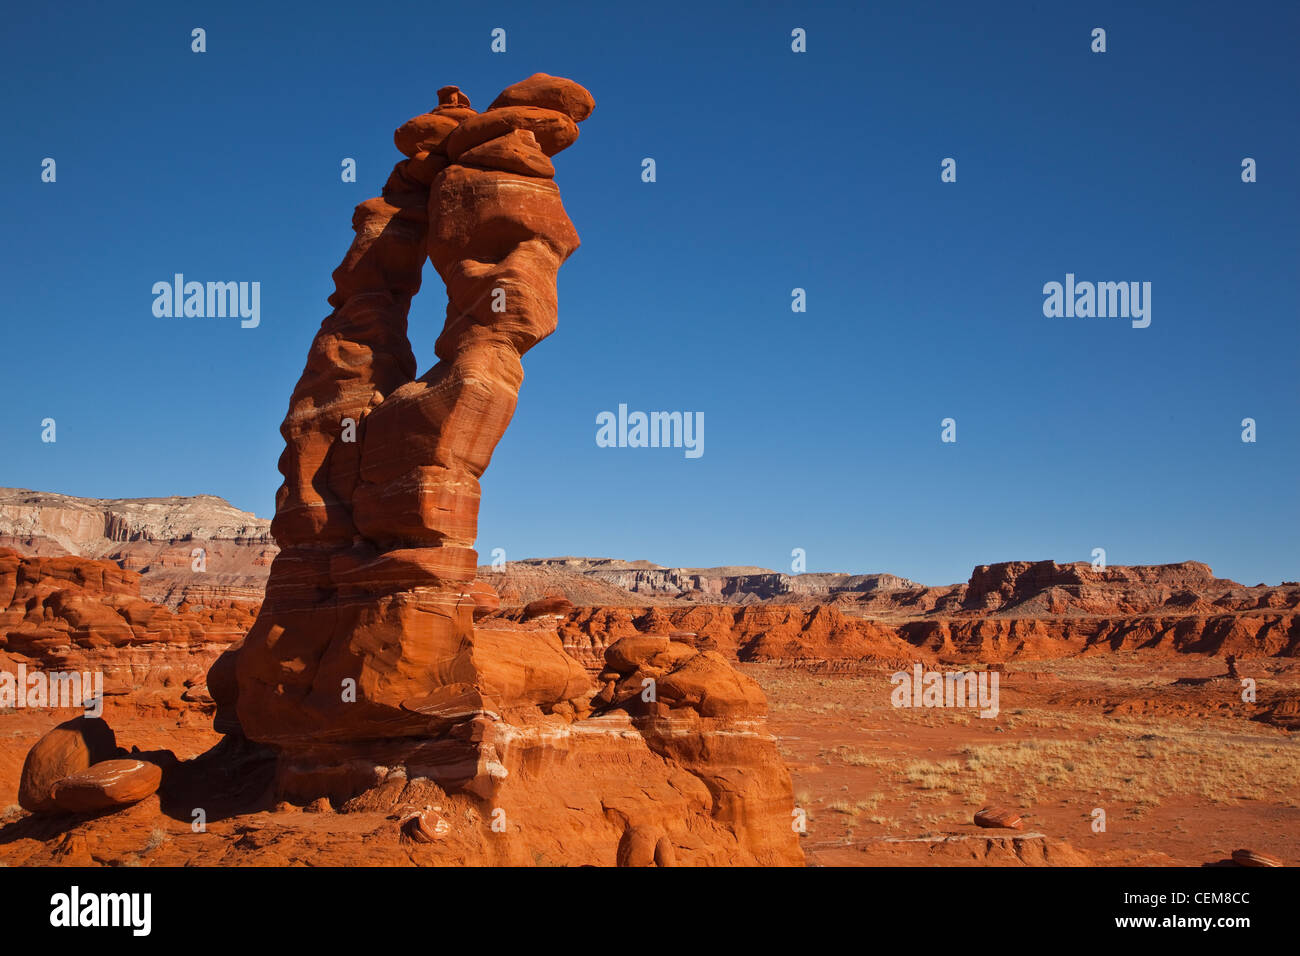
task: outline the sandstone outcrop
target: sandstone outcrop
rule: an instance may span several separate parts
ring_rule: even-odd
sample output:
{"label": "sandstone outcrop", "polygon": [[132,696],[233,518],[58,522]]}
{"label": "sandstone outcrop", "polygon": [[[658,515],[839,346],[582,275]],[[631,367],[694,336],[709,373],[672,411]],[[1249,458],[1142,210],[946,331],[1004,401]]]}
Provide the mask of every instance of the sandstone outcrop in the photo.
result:
{"label": "sandstone outcrop", "polygon": [[[77,696],[89,697],[94,688],[79,686],[87,680],[99,679],[107,707],[128,697],[135,712],[186,710],[211,711],[210,701],[205,701],[205,674],[215,657],[226,647],[240,639],[254,621],[250,608],[240,605],[218,608],[181,606],[173,610],[140,597],[141,575],[108,561],[73,557],[24,557],[0,547],[0,670],[16,675],[22,667],[30,674],[78,674]],[[60,701],[26,699],[27,706],[68,706],[75,687],[60,690]]]}
{"label": "sandstone outcrop", "polygon": [[[334,310],[317,334],[282,429],[286,442],[273,534],[283,550],[273,565],[261,614],[239,654],[239,716],[250,737],[281,745],[426,735],[446,704],[428,700],[432,692],[480,685],[484,646],[503,640],[474,633],[473,616],[492,603],[487,591],[474,588],[478,481],[511,417],[522,378],[521,356],[557,326],[556,273],[579,243],[551,179],[536,170],[578,136],[570,115],[536,105],[511,105],[476,113],[459,89],[444,87],[434,110],[399,127],[394,140],[411,158],[398,163],[381,197],[361,204],[353,218],[357,237],[335,276]],[[406,335],[407,313],[427,255],[448,287],[447,319],[434,350],[440,361],[420,377]],[[583,98],[572,82],[551,77],[539,87],[550,95]],[[514,655],[548,655],[544,640]],[[356,700],[346,700],[346,682],[355,686]],[[473,151],[475,166],[457,162]]]}
{"label": "sandstone outcrop", "polygon": [[[461,838],[459,819],[432,808],[468,799],[467,816],[492,823],[491,862],[800,863],[790,781],[764,724],[765,701],[755,682],[738,674],[722,655],[663,638],[661,655],[608,660],[612,693],[603,695],[583,662],[566,653],[555,623],[575,610],[566,598],[536,602],[514,617],[500,615],[497,589],[475,579],[479,480],[512,417],[523,377],[521,356],[557,328],[557,270],[579,244],[554,180],[553,156],[573,143],[595,104],[588,93],[570,80],[538,74],[510,88],[481,114],[455,86],[439,90],[439,106],[399,127],[393,141],[403,154],[379,197],[356,207],[353,244],[334,275],[333,310],[317,332],[283,424],[282,485],[271,530],[279,546],[259,616],[240,647],[215,665],[207,683],[221,720],[237,714],[238,733],[276,749],[278,798],[351,810],[424,806],[401,818],[401,833],[412,847],[454,846]],[[405,331],[426,255],[445,284],[449,304],[433,367],[420,376]]]}

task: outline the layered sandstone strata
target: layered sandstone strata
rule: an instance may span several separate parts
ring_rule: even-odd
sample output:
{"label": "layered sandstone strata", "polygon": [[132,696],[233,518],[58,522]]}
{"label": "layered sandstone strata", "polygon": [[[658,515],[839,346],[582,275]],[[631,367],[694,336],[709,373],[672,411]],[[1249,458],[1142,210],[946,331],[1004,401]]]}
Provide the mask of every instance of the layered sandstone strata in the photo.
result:
{"label": "layered sandstone strata", "polygon": [[114,562],[124,569],[139,572],[141,597],[175,608],[184,603],[209,607],[255,606],[261,602],[269,567],[278,550],[270,536],[270,522],[238,509],[214,495],[127,499],[95,499],[22,489],[0,488],[0,547],[8,547],[28,556],[73,556]]}
{"label": "layered sandstone strata", "polygon": [[[1300,658],[1300,589],[1266,589],[1279,605],[1182,613],[1173,608],[1148,612],[1083,615],[993,616],[975,614],[879,619],[850,614],[840,607],[779,605],[666,607],[662,606],[578,607],[557,624],[567,652],[593,670],[598,670],[611,643],[630,634],[688,632],[711,640],[719,650],[740,661],[874,660],[900,665],[912,660],[937,658],[964,661],[1067,658],[1085,654],[1139,650],[1170,654],[1236,655],[1241,658]],[[521,616],[519,610],[501,612],[510,619]]]}
{"label": "layered sandstone strata", "polygon": [[102,691],[109,710],[124,702],[136,712],[159,713],[210,708],[204,676],[215,657],[242,638],[253,622],[253,612],[241,605],[223,608],[180,607],[172,610],[141,597],[141,575],[110,562],[72,557],[26,557],[0,547],[0,671],[13,677],[22,674],[77,674],[97,682],[92,689]]}

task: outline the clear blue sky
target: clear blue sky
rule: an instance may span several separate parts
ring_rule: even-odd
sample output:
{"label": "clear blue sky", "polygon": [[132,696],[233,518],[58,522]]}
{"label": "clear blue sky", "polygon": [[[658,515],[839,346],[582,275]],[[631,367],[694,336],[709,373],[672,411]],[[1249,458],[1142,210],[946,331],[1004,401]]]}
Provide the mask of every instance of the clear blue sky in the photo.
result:
{"label": "clear blue sky", "polygon": [[[3,38],[3,355],[0,484],[106,498],[211,493],[269,517],[278,485],[279,425],[349,240],[351,207],[378,192],[396,160],[392,129],[435,104],[437,87],[456,83],[483,109],[503,86],[541,70],[578,79],[598,102],[576,145],[556,158],[559,186],[584,244],[560,272],[560,330],[527,355],[519,409],[483,481],[480,556],[604,555],[683,565],[754,564],[788,570],[792,548],[806,549],[808,570],[890,571],[935,584],[966,579],[973,564],[1014,559],[1087,560],[1095,546],[1118,564],[1199,560],[1244,583],[1300,578],[1298,355],[1300,5],[1293,3],[1009,3],[677,4],[404,4],[372,3],[252,4],[24,4],[9,10]],[[261,282],[261,327],[241,330],[236,319],[155,319],[150,286],[178,271],[193,279]],[[705,412],[705,455],[691,461],[680,450],[597,448],[595,416],[622,402],[631,409]],[[1152,324],[1044,317],[1042,285],[1070,272],[1082,279],[1152,282]],[[427,369],[446,303],[432,267],[412,312],[413,347]],[[191,28],[206,28],[208,53],[190,53]],[[1090,53],[1090,31],[1105,27],[1109,52]],[[942,158],[958,160],[958,182],[940,183]],[[489,52],[492,28],[507,29],[507,53]],[[342,158],[357,159],[358,183],[340,182]],[[1241,183],[1240,161],[1256,158],[1259,182]],[[942,418],[956,418],[958,442],[940,443]],[[792,28],[807,29],[808,53],[790,51]],[[808,313],[790,311],[792,288],[807,289]],[[1242,418],[1257,419],[1258,443],[1240,441]],[[42,418],[57,419],[57,443],[40,442]],[[656,158],[658,182],[641,182],[642,157]],[[57,159],[57,183],[39,181],[45,156]]]}

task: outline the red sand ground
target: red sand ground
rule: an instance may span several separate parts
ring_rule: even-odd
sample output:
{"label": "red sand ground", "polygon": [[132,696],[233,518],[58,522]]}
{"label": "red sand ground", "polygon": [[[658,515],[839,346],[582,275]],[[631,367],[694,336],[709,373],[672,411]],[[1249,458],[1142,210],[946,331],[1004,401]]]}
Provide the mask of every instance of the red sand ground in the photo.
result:
{"label": "red sand ground", "polygon": [[[845,609],[771,604],[578,607],[557,624],[567,652],[596,674],[612,641],[629,634],[686,631],[738,659],[767,694],[772,732],[793,776],[796,807],[807,817],[802,847],[810,865],[1197,865],[1220,862],[1243,846],[1300,863],[1300,656],[1300,585],[1249,588],[1216,579],[1202,564],[1120,569],[1092,578],[1085,567],[1021,562],[976,569],[969,586],[882,596],[879,608],[854,600]],[[432,847],[403,840],[392,808],[355,800],[343,814],[322,800],[306,808],[272,804],[270,760],[254,751],[223,744],[222,756],[187,764],[162,804],[156,796],[126,810],[96,818],[34,817],[16,805],[25,754],[41,736],[76,710],[0,709],[0,862],[8,864],[446,864],[490,862],[494,855],[477,808],[467,799],[435,794],[451,832]],[[30,558],[0,549],[0,669],[103,671],[109,720],[120,746],[196,759],[223,740],[212,728],[213,699],[204,677],[213,660],[246,631],[256,605],[163,607],[140,596],[140,575],[109,562],[74,557]],[[890,674],[916,660],[935,671],[1000,666],[999,715],[988,720],[965,708],[909,709],[892,706]],[[990,803],[1021,812],[1023,830],[979,830],[972,815]],[[563,838],[534,863],[565,864]],[[190,826],[196,805],[209,814],[204,833]],[[1257,701],[1242,700],[1242,677],[1255,680]],[[1237,655],[1238,679],[1226,676],[1229,653]],[[1097,809],[1105,811],[1105,831],[1093,829]],[[505,607],[503,626],[524,613]]]}
{"label": "red sand ground", "polygon": [[[1239,847],[1263,849],[1290,863],[1300,861],[1300,743],[1287,731],[1247,718],[1256,709],[1241,702],[1237,680],[1214,680],[1199,686],[1174,686],[1179,677],[1223,674],[1222,661],[1206,658],[1174,659],[1139,653],[1008,665],[1000,686],[1001,713],[995,720],[957,709],[896,709],[890,705],[888,669],[861,667],[850,673],[817,673],[817,668],[745,665],[769,695],[775,732],[794,778],[797,801],[809,814],[805,851],[811,865],[995,865],[1022,862],[1110,865],[1199,865],[1223,860]],[[1242,675],[1257,677],[1260,699],[1300,688],[1300,664],[1258,660],[1241,664]],[[1022,832],[982,830],[971,822],[976,810],[993,803],[1022,809],[1025,825]],[[1092,831],[1094,808],[1106,812],[1106,832]]]}
{"label": "red sand ground", "polygon": [[[1001,681],[999,718],[985,719],[966,709],[897,709],[890,704],[889,668],[860,665],[830,674],[830,666],[742,665],[769,694],[773,730],[794,777],[797,805],[808,814],[803,846],[810,865],[1199,865],[1224,861],[1238,846],[1264,850],[1292,863],[1300,859],[1300,743],[1288,731],[1248,719],[1235,681],[1213,680],[1199,686],[1174,686],[1177,677],[1221,675],[1222,662],[1209,658],[1172,660],[1141,653],[1009,665]],[[0,804],[8,806],[0,833],[0,860],[7,864],[208,865],[368,863],[392,866],[451,861],[399,840],[396,821],[380,813],[307,812],[295,807],[210,820],[205,833],[194,833],[184,811],[159,812],[155,802],[75,826],[32,818],[13,805],[24,753],[46,729],[73,713],[20,709],[0,714]],[[125,746],[171,749],[181,759],[197,756],[219,741],[203,715],[188,710],[170,718],[142,715],[115,701],[105,715]],[[1242,674],[1258,678],[1261,698],[1300,688],[1300,663],[1253,660],[1242,665]],[[971,823],[974,812],[990,802],[1021,809],[1024,830],[982,830]],[[1092,830],[1094,807],[1106,810],[1106,832]]]}

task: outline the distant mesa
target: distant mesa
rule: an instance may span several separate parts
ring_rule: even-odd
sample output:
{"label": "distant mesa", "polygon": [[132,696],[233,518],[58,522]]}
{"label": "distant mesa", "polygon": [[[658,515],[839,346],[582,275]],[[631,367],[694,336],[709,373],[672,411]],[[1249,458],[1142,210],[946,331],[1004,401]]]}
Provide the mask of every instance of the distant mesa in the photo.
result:
{"label": "distant mesa", "polygon": [[[140,593],[145,599],[174,607],[184,604],[255,607],[261,602],[270,565],[278,551],[270,533],[270,521],[237,509],[220,497],[207,496],[123,499],[99,499],[0,487],[0,545],[30,556],[72,556],[109,561],[140,576]],[[203,548],[204,574],[194,574],[195,548]]]}
{"label": "distant mesa", "polygon": [[[1089,562],[1013,561],[977,566],[966,583],[930,587],[893,574],[782,573],[759,567],[671,568],[645,560],[575,557],[530,558],[479,567],[464,599],[474,619],[527,620],[526,607],[536,601],[562,599],[572,604],[562,627],[566,649],[594,668],[605,645],[629,628],[696,631],[707,644],[745,660],[855,659],[864,655],[900,660],[918,649],[959,659],[998,661],[1018,656],[1059,657],[1104,650],[1145,649],[1252,657],[1300,656],[1300,583],[1247,586],[1217,576],[1202,562],[1094,569]],[[4,488],[0,492],[0,543],[23,555],[77,555],[111,562],[132,575],[119,580],[130,595],[184,612],[216,643],[238,639],[262,602],[270,562],[279,552],[269,533],[269,523],[212,496],[141,499],[92,499]],[[129,627],[140,641],[150,629],[137,621],[115,625],[103,616],[100,628]],[[204,573],[193,572],[191,553],[200,541],[208,556]],[[1299,721],[1285,706],[1273,703],[1274,721],[1283,726]],[[1182,678],[1189,685],[1221,678],[1223,668]],[[71,575],[54,562],[39,574]]]}

